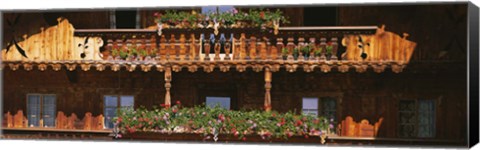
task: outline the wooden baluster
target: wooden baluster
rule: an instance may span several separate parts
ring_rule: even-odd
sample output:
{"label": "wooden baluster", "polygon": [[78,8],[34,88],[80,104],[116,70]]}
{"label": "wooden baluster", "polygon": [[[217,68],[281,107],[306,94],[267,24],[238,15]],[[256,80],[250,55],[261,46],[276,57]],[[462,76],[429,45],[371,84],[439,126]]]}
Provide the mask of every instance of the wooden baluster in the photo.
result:
{"label": "wooden baluster", "polygon": [[165,37],[165,34],[162,34],[160,40],[160,50],[161,60],[167,60],[167,54],[168,52],[166,48],[167,41]]}
{"label": "wooden baluster", "polygon": [[207,40],[204,38],[203,42],[204,44],[203,48],[204,48],[205,55],[204,57],[204,61],[210,61],[210,56],[209,58],[210,50],[210,46],[211,48],[210,42],[211,41]]}
{"label": "wooden baluster", "polygon": [[107,49],[108,54],[107,56],[103,56],[105,57],[101,59],[105,59],[103,60],[108,59],[111,57],[110,61],[111,60],[113,60],[114,56],[112,54],[113,47],[113,43],[114,43],[112,39],[108,39],[107,42],[106,47],[106,51]]}
{"label": "wooden baluster", "polygon": [[191,51],[190,44],[190,42],[191,44],[190,39],[186,39],[185,42],[184,47],[185,45],[185,50],[183,54],[184,58],[184,60],[189,61],[191,57],[190,54],[191,54],[190,51]]}
{"label": "wooden baluster", "polygon": [[332,53],[331,60],[338,60],[337,54],[338,46],[338,38],[336,37],[332,37],[331,39],[333,50],[332,48]]}
{"label": "wooden baluster", "polygon": [[310,54],[309,60],[314,60],[315,58],[315,52],[317,49],[315,42],[315,38],[313,37],[312,36],[309,40],[310,42],[309,44],[311,49]]}
{"label": "wooden baluster", "polygon": [[195,34],[192,33],[191,36],[190,41],[191,39],[190,43],[191,41],[190,46],[190,52],[192,56],[195,59],[193,60],[198,60],[200,59],[199,55],[199,51],[201,46],[199,43],[199,47],[197,51],[196,39],[195,38]]}
{"label": "wooden baluster", "polygon": [[186,39],[184,34],[181,34],[180,37],[179,42],[179,46],[177,46],[177,49],[176,60],[184,60],[184,55],[181,54],[185,54],[185,45]]}
{"label": "wooden baluster", "polygon": [[299,55],[298,60],[305,60],[304,54],[305,56],[303,49],[305,46],[305,39],[303,37],[299,37],[298,41],[298,45]]}
{"label": "wooden baluster", "polygon": [[220,60],[221,58],[220,59],[220,54],[222,42],[224,42],[225,38],[223,33],[222,33],[218,42],[215,43],[214,53],[215,52],[214,60]]}
{"label": "wooden baluster", "polygon": [[[283,42],[283,38],[277,38],[276,48],[277,50],[277,59],[281,60],[282,59],[284,54],[283,53],[284,44]],[[285,55],[285,56],[286,57],[288,54]]]}
{"label": "wooden baluster", "polygon": [[249,43],[249,58],[252,59],[256,59],[257,55],[257,40],[255,36],[254,38],[253,34],[250,38]]}
{"label": "wooden baluster", "polygon": [[232,33],[229,40],[225,43],[225,55],[224,60],[228,60],[232,59],[230,57],[230,50],[231,52],[234,36],[233,38],[233,33]]}
{"label": "wooden baluster", "polygon": [[326,39],[325,37],[321,37],[320,40],[320,47],[322,50],[321,57],[320,55],[320,60],[321,60],[325,61],[326,59]]}
{"label": "wooden baluster", "polygon": [[293,51],[295,47],[294,41],[295,40],[291,37],[288,38],[287,48],[289,52],[288,55],[287,59],[289,60],[293,60],[294,59],[293,55]]}
{"label": "wooden baluster", "polygon": [[176,42],[177,44],[175,37],[175,36],[176,35],[172,34],[171,33],[170,40],[168,41],[170,46],[167,50],[167,55],[166,53],[167,60],[170,60],[170,53],[171,51],[175,52],[176,50]]}
{"label": "wooden baluster", "polygon": [[267,46],[266,42],[269,40],[266,40],[266,37],[263,37],[262,40],[259,40],[259,44],[258,42],[260,48],[259,49],[259,55],[257,56],[260,56],[255,58],[260,59],[264,60],[267,59],[268,55],[267,57],[268,53],[267,55]]}
{"label": "wooden baluster", "polygon": [[160,58],[160,56],[159,52],[157,48],[155,35],[152,35],[150,39],[150,46],[151,52],[154,54],[152,55],[156,57],[154,58],[151,59],[160,60],[157,58]]}
{"label": "wooden baluster", "polygon": [[247,43],[246,45],[246,38],[245,33],[241,33],[240,42],[239,55],[239,59],[241,60],[245,60],[247,58],[246,47]]}
{"label": "wooden baluster", "polygon": [[216,42],[214,47],[215,57],[214,55],[214,60],[220,60],[220,55],[219,57],[220,54],[221,44],[217,42]]}

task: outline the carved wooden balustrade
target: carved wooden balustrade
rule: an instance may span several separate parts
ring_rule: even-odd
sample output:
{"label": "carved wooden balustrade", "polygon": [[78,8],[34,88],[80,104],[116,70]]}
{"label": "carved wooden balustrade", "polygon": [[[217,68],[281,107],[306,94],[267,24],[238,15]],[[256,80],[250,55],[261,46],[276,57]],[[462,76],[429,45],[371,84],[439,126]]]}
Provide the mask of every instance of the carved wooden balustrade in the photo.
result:
{"label": "carved wooden balustrade", "polygon": [[[344,72],[348,71],[350,67],[354,67],[359,73],[365,71],[368,66],[376,67],[376,65],[382,66],[377,72],[383,71],[389,62],[396,66],[395,62],[355,61],[350,61],[340,56],[347,50],[339,41],[346,35],[373,35],[377,29],[374,25],[364,27],[281,27],[278,36],[268,32],[262,32],[258,29],[225,29],[215,36],[212,29],[174,29],[164,30],[162,35],[158,36],[155,30],[124,30],[120,29],[112,30],[76,30],[74,35],[86,37],[101,37],[106,41],[102,49],[105,55],[104,60],[117,62],[121,65],[111,65],[112,70],[117,71],[124,64],[135,64],[125,66],[129,71],[133,71],[139,66],[144,71],[150,71],[152,66],[157,66],[157,70],[163,71],[165,66],[171,66],[173,71],[177,71],[187,67],[189,71],[194,72],[201,66],[207,73],[217,67],[222,71],[229,71],[231,67],[242,73],[247,67],[251,67],[254,71],[261,71],[267,66],[274,72],[283,67],[290,72],[296,71],[298,66],[308,73],[319,67],[322,72],[329,72],[334,67],[338,67],[339,71]],[[146,55],[131,56],[122,58],[117,55],[112,56],[112,51],[122,51],[126,53],[131,52],[132,49],[145,51]],[[329,43],[333,48],[331,56],[326,56],[325,49]],[[320,55],[315,56],[316,49],[322,49]],[[96,68],[101,71],[105,68],[101,65]],[[306,46],[311,47],[306,51],[302,50]],[[403,68],[402,64],[399,64],[396,68]],[[293,51],[298,48],[298,53]],[[283,48],[287,50],[282,53]],[[286,59],[281,56],[286,56]]]}

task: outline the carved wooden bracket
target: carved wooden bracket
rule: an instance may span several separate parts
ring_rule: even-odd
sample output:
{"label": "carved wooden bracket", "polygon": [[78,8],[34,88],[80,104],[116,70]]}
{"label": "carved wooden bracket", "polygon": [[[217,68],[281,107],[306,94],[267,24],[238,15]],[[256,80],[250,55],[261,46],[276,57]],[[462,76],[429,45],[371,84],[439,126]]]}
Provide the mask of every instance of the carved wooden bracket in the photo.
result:
{"label": "carved wooden bracket", "polygon": [[156,65],[157,71],[162,72],[166,69],[165,68],[163,65]]}
{"label": "carved wooden bracket", "polygon": [[209,73],[213,71],[215,67],[215,65],[211,64],[209,65],[203,65],[203,70],[208,73]]}
{"label": "carved wooden bracket", "polygon": [[76,69],[76,64],[72,63],[70,64],[65,64],[65,65],[67,69],[67,70],[72,71]]}
{"label": "carved wooden bracket", "polygon": [[24,65],[23,63],[23,68],[27,71],[28,71],[32,70],[33,66],[33,65],[29,63],[25,63]]}
{"label": "carved wooden bracket", "polygon": [[343,73],[348,72],[350,67],[347,65],[343,64],[339,66],[338,65],[338,70]]}
{"label": "carved wooden bracket", "polygon": [[87,64],[89,63],[85,64],[82,64],[80,65],[82,70],[85,71],[86,71],[90,70],[91,64]]}
{"label": "carved wooden bracket", "polygon": [[119,64],[115,64],[111,66],[111,70],[116,72],[117,71],[121,70],[120,69],[120,65]]}
{"label": "carved wooden bracket", "polygon": [[220,65],[219,69],[220,67],[220,71],[224,72],[228,72],[230,68],[230,66],[228,65]]}
{"label": "carved wooden bracket", "polygon": [[57,63],[53,63],[55,64],[51,64],[53,70],[55,71],[59,71],[61,68],[61,64]]}
{"label": "carved wooden bracket", "polygon": [[385,70],[386,66],[387,65],[380,64],[379,65],[375,65],[371,66],[373,67],[374,72],[379,73],[383,72]]}
{"label": "carved wooden bracket", "polygon": [[181,71],[181,66],[177,65],[173,65],[172,67],[172,71],[177,72]]}
{"label": "carved wooden bracket", "polygon": [[355,68],[357,72],[362,73],[366,71],[368,66],[366,65],[355,65]]}
{"label": "carved wooden bracket", "polygon": [[152,65],[150,64],[144,64],[140,65],[142,71],[147,72],[149,72],[151,69]]}
{"label": "carved wooden bracket", "polygon": [[41,71],[45,71],[47,69],[47,65],[43,63],[38,65],[38,69]]}
{"label": "carved wooden bracket", "polygon": [[96,66],[96,70],[99,71],[104,71],[105,69],[105,65],[103,64],[97,64]]}
{"label": "carved wooden bracket", "polygon": [[246,66],[244,65],[237,65],[236,68],[237,71],[240,72],[244,72],[246,70]]}
{"label": "carved wooden bracket", "polygon": [[402,72],[405,66],[404,65],[400,65],[394,64],[391,66],[393,72],[395,73],[399,73]]}
{"label": "carved wooden bracket", "polygon": [[331,71],[331,66],[324,64],[325,65],[321,65],[320,68],[322,72],[326,73]]}
{"label": "carved wooden bracket", "polygon": [[252,66],[253,71],[258,72],[262,71],[263,67],[262,65],[257,64]]}
{"label": "carved wooden bracket", "polygon": [[188,71],[191,72],[196,72],[198,70],[198,66],[196,65],[190,65],[192,66],[188,66]]}
{"label": "carved wooden bracket", "polygon": [[125,66],[127,70],[127,71],[131,72],[135,71],[137,65],[135,64],[130,64],[128,65],[129,64],[125,65]]}

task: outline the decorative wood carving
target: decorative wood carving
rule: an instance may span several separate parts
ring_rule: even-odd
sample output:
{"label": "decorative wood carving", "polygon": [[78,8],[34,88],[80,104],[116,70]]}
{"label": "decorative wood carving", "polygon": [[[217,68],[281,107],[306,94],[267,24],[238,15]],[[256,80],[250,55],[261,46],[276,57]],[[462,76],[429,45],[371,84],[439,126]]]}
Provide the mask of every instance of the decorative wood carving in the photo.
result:
{"label": "decorative wood carving", "polygon": [[344,64],[343,64],[339,66],[338,69],[339,71],[343,73],[348,72],[350,67],[348,65]]}
{"label": "decorative wood carving", "polygon": [[240,72],[244,72],[246,70],[246,66],[244,65],[237,65],[236,68],[237,71]]}
{"label": "decorative wood carving", "polygon": [[111,66],[111,70],[117,72],[115,71],[119,71],[121,66],[118,64],[114,64]]}
{"label": "decorative wood carving", "polygon": [[230,66],[228,65],[220,65],[219,69],[220,67],[220,71],[224,72],[228,72],[230,68]]}
{"label": "decorative wood carving", "polygon": [[177,65],[173,65],[172,67],[172,71],[177,72],[181,71],[181,66]]}
{"label": "decorative wood carving", "polygon": [[72,71],[76,69],[76,64],[72,63],[69,63],[65,64],[65,65],[67,69],[67,70]]}
{"label": "decorative wood carving", "polygon": [[102,71],[105,70],[105,65],[103,64],[97,64],[96,67],[97,72],[98,71]]}
{"label": "decorative wood carving", "polygon": [[404,67],[405,66],[401,65],[394,64],[391,66],[392,72],[397,73],[399,73],[403,71]]}
{"label": "decorative wood carving", "polygon": [[61,64],[55,63],[53,64],[51,64],[53,70],[55,71],[59,71],[61,68]]}
{"label": "decorative wood carving", "polygon": [[38,64],[38,66],[37,66],[40,71],[45,71],[47,69],[47,65],[43,63],[42,64]]}
{"label": "decorative wood carving", "polygon": [[26,64],[23,64],[23,68],[27,71],[29,71],[33,69],[33,68],[32,64],[28,63],[24,63]]}
{"label": "decorative wood carving", "polygon": [[188,67],[188,71],[191,72],[196,72],[198,68],[197,65],[191,65],[189,66]]}
{"label": "decorative wood carving", "polygon": [[91,64],[87,63],[86,64],[82,64],[80,65],[82,70],[85,71],[86,71],[90,70]]}
{"label": "decorative wood carving", "polygon": [[320,68],[322,72],[326,73],[331,71],[331,66],[324,64],[325,65],[321,65]]}
{"label": "decorative wood carving", "polygon": [[162,72],[166,69],[165,68],[163,65],[156,65],[157,71]]}
{"label": "decorative wood carving", "polygon": [[127,71],[131,72],[135,71],[137,65],[133,63],[131,64],[127,65],[129,64],[125,65],[125,66],[127,70]]}
{"label": "decorative wood carving", "polygon": [[141,70],[144,72],[149,72],[151,69],[152,65],[150,64],[141,64],[143,65],[139,65],[141,66]]}

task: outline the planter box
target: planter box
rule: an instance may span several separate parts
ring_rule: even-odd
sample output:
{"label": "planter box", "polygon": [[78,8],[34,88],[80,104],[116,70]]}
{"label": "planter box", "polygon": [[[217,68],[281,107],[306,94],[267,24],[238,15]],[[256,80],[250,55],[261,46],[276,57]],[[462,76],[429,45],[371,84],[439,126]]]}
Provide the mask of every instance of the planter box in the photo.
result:
{"label": "planter box", "polygon": [[[209,140],[204,138],[203,134],[187,133],[173,133],[169,134],[165,133],[143,132],[137,132],[130,134],[122,134],[122,138],[121,138],[115,140],[135,140],[158,141],[188,141],[211,142],[215,142],[213,139],[213,135],[208,135],[210,136]],[[246,135],[246,140],[244,141],[232,135],[228,134],[219,134],[217,142],[225,143],[232,142],[240,142],[238,143],[244,142],[248,143],[252,142],[257,143],[308,143],[317,144],[321,145],[320,137],[316,136],[315,137],[309,136],[307,139],[303,136],[293,136],[287,139],[271,137],[270,139],[264,139],[259,135]]]}

